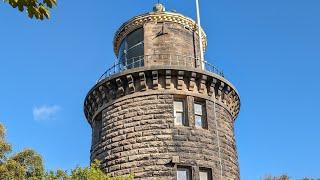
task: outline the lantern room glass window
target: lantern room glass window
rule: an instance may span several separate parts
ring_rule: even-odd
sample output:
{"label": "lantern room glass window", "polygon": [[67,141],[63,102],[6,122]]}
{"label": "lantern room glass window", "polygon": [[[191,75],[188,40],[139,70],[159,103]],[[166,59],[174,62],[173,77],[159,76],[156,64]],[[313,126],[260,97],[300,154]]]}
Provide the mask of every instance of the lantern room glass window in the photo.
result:
{"label": "lantern room glass window", "polygon": [[124,69],[129,69],[144,66],[144,57],[143,59],[144,53],[144,35],[143,28],[139,28],[127,35],[123,40],[120,46],[118,54],[118,58],[120,62]]}

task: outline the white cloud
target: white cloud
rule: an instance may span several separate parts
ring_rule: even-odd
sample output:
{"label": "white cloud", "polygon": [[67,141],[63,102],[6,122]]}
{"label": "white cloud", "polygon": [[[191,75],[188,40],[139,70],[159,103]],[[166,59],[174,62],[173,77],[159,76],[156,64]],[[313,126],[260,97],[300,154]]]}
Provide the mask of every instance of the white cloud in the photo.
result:
{"label": "white cloud", "polygon": [[34,120],[39,121],[49,120],[54,119],[56,115],[61,108],[60,106],[55,105],[51,106],[43,105],[44,106],[34,107],[33,110],[33,116]]}

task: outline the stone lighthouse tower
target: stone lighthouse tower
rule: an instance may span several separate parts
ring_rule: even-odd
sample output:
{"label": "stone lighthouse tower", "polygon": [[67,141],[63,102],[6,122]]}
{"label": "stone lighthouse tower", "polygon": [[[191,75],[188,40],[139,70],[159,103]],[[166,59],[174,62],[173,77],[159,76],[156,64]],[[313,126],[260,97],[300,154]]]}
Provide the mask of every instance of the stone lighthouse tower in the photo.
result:
{"label": "stone lighthouse tower", "polygon": [[200,49],[199,38],[202,38],[202,46],[204,51],[207,45],[206,33],[202,30],[198,31],[198,27],[195,21],[179,13],[166,11],[163,5],[157,4],[151,12],[134,17],[122,25],[116,33],[114,39],[114,51],[118,59],[111,68],[107,70],[89,92],[85,99],[84,109],[85,115],[92,128],[91,160],[97,159],[101,161],[102,169],[113,176],[119,176],[134,173],[135,179],[191,180],[240,180],[234,131],[234,123],[239,112],[240,106],[239,96],[235,87],[224,77],[223,73],[207,62],[200,59]]}

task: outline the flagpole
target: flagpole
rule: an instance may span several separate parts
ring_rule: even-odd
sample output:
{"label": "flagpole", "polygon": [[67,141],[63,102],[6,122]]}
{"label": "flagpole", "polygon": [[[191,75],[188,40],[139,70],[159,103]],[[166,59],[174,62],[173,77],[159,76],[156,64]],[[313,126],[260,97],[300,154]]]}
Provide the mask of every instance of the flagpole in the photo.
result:
{"label": "flagpole", "polygon": [[204,69],[204,57],[203,46],[202,42],[201,29],[200,14],[199,5],[199,0],[196,0],[196,4],[197,18],[198,31],[199,39],[200,56],[200,60],[201,68]]}

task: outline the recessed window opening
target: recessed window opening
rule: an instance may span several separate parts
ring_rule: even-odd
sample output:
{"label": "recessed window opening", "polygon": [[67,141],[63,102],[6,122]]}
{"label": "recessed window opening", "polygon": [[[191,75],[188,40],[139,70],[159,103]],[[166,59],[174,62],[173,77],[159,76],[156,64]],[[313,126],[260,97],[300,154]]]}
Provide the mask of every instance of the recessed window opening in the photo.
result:
{"label": "recessed window opening", "polygon": [[211,169],[205,168],[200,168],[199,170],[199,174],[200,180],[212,180],[212,173]]}
{"label": "recessed window opening", "polygon": [[200,128],[207,128],[205,117],[205,108],[204,103],[195,102],[194,104],[194,108],[195,122],[195,127]]}
{"label": "recessed window opening", "polygon": [[93,145],[95,145],[99,143],[101,139],[102,127],[102,115],[100,114],[94,119],[93,128]]}
{"label": "recessed window opening", "polygon": [[174,124],[177,125],[181,125],[185,126],[187,125],[185,113],[185,105],[184,100],[175,100],[174,103],[174,117],[175,119]]}

